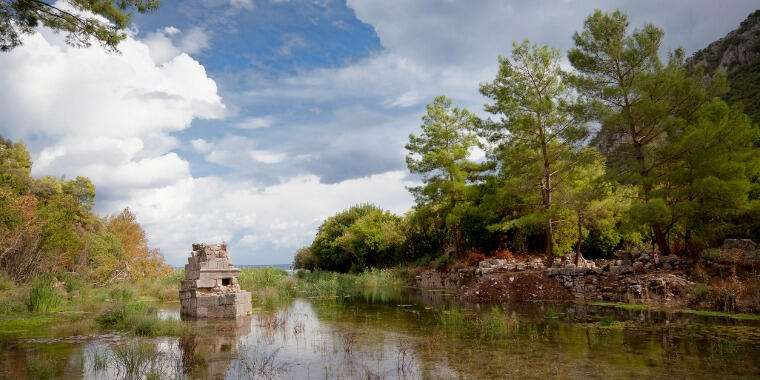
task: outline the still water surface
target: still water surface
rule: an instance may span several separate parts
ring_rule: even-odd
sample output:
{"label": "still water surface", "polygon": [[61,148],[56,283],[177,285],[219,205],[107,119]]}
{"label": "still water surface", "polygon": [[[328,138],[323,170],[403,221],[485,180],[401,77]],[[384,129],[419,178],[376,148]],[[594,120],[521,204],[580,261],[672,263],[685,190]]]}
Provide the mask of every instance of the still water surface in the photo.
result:
{"label": "still water surface", "polygon": [[[504,334],[492,335],[482,323],[495,313],[491,305],[465,305],[456,303],[444,292],[407,289],[399,293],[369,293],[332,302],[297,299],[273,311],[256,311],[254,316],[233,321],[186,321],[192,334],[183,338],[135,339],[105,332],[73,336],[49,332],[36,336],[17,336],[0,332],[0,378],[28,379],[28,361],[41,358],[55,365],[57,377],[69,379],[145,378],[149,373],[165,379],[184,378],[223,379],[252,378],[297,379],[371,379],[394,378],[417,379],[461,379],[517,378],[540,379],[590,378],[595,379],[627,378],[711,379],[718,378],[760,378],[760,323],[645,310],[629,310],[573,303],[544,302],[498,305]],[[160,304],[160,315],[165,318],[179,318],[179,304]],[[124,354],[130,345],[147,350],[147,357]]]}

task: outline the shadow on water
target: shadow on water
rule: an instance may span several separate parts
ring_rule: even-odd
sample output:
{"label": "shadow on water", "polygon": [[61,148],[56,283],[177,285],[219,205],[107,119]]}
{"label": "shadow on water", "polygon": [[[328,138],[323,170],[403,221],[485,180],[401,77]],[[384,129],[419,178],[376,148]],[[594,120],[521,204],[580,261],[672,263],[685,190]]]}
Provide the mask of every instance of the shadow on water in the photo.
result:
{"label": "shadow on water", "polygon": [[[495,305],[458,303],[447,291],[380,288],[347,293],[337,300],[325,301],[296,299],[274,311],[258,311],[254,316],[231,321],[185,320],[186,333],[179,337],[140,339],[104,332],[73,336],[48,335],[32,338],[0,334],[0,378],[159,378],[164,379],[187,378],[217,379],[258,378],[271,379],[358,378],[527,378],[756,378],[760,373],[760,323],[649,310],[626,309],[567,302],[539,302]],[[180,318],[176,304],[167,304],[159,311],[160,318]]]}

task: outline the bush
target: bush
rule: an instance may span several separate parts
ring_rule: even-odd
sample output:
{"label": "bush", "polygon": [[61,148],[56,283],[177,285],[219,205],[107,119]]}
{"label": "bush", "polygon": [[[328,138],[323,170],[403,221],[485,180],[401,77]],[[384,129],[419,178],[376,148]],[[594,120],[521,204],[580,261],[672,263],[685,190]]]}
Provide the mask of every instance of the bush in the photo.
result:
{"label": "bush", "polygon": [[485,260],[486,256],[480,253],[476,252],[470,252],[467,257],[465,261],[466,261],[468,265],[473,266],[477,266],[479,262]]}
{"label": "bush", "polygon": [[0,292],[11,290],[15,288],[15,283],[11,277],[4,272],[0,271]]}
{"label": "bush", "polygon": [[110,296],[113,302],[117,302],[124,303],[132,300],[134,296],[134,293],[132,289],[124,286],[120,286],[115,288],[110,291]]}
{"label": "bush", "polygon": [[702,283],[696,283],[693,288],[688,291],[688,295],[692,302],[699,302],[703,301],[707,299],[710,293],[710,289],[706,284]]}
{"label": "bush", "polygon": [[78,274],[69,272],[62,272],[57,275],[58,280],[64,283],[67,293],[71,293],[75,291],[79,291],[86,287],[86,283]]}
{"label": "bush", "polygon": [[448,267],[453,261],[453,259],[450,255],[446,254],[448,255],[443,255],[439,257],[439,258],[435,260],[434,267],[439,270]]}
{"label": "bush", "polygon": [[433,260],[433,257],[430,255],[424,255],[416,260],[414,264],[415,266],[420,267],[428,267]]}
{"label": "bush", "polygon": [[29,289],[29,300],[28,307],[30,311],[35,312],[42,313],[58,311],[62,309],[64,302],[64,297],[61,293],[55,286],[55,281],[52,277],[46,276],[42,276],[34,279],[30,282]]}

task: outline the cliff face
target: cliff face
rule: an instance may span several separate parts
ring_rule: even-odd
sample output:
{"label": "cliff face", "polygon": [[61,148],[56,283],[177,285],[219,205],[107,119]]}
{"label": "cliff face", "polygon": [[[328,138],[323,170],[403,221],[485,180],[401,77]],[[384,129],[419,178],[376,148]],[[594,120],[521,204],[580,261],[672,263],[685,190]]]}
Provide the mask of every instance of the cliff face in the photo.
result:
{"label": "cliff face", "polygon": [[717,69],[721,69],[727,72],[731,90],[725,95],[725,100],[731,103],[742,103],[747,114],[751,117],[754,123],[760,123],[760,10],[756,10],[743,21],[738,28],[730,32],[724,37],[712,43],[705,48],[697,52],[686,61],[689,66],[703,66],[707,74],[711,74]]}

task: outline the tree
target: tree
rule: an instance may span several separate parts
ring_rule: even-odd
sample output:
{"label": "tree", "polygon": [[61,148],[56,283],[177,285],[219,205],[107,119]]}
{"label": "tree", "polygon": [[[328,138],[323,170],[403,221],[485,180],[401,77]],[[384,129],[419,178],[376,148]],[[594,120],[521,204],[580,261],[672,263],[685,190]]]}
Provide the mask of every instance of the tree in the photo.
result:
{"label": "tree", "polygon": [[552,227],[552,195],[562,184],[558,178],[582,159],[577,147],[586,139],[588,133],[582,115],[576,105],[572,89],[563,78],[565,74],[559,67],[559,50],[540,47],[526,40],[521,44],[513,43],[512,59],[499,57],[500,70],[493,82],[481,85],[480,92],[494,102],[485,106],[486,112],[502,116],[500,121],[483,123],[483,134],[493,146],[490,155],[506,171],[514,178],[513,183],[532,193],[538,188],[540,195],[540,210],[526,217],[534,220],[538,219],[543,222],[545,234],[545,250],[551,264],[554,257],[554,239]]}
{"label": "tree", "polygon": [[683,51],[679,49],[673,52],[667,65],[662,64],[658,55],[664,32],[650,23],[630,33],[627,16],[619,11],[610,14],[597,10],[585,20],[583,31],[573,35],[575,47],[569,51],[568,58],[578,74],[572,77],[574,83],[585,98],[602,127],[596,142],[608,158],[608,167],[613,177],[620,181],[638,186],[640,193],[637,208],[644,210],[656,242],[663,254],[669,254],[668,232],[663,224],[667,222],[667,216],[661,213],[663,200],[654,199],[653,191],[658,187],[662,171],[675,156],[662,153],[661,147],[667,144],[667,137],[673,134],[713,97],[725,92],[725,75],[715,74],[707,88],[698,73],[695,79],[687,77],[683,62]]}
{"label": "tree", "polygon": [[474,132],[476,117],[466,109],[452,106],[452,101],[444,96],[437,96],[432,104],[427,105],[427,113],[423,117],[422,134],[418,136],[410,134],[408,143],[405,147],[409,153],[406,157],[407,166],[410,172],[422,175],[423,186],[408,188],[416,198],[417,207],[430,207],[441,213],[445,221],[447,242],[456,254],[460,254],[462,237],[460,227],[461,215],[466,206],[468,188],[467,187],[467,178],[478,169],[478,165],[469,160],[470,150],[480,145]]}
{"label": "tree", "polygon": [[752,145],[758,135],[757,129],[751,126],[749,117],[737,107],[731,108],[723,101],[717,98],[710,103],[700,108],[693,119],[669,139],[673,142],[660,154],[673,156],[660,175],[662,179],[657,188],[652,190],[653,196],[664,201],[665,226],[668,230],[677,229],[682,235],[686,249],[694,245],[699,249],[720,236],[728,220],[742,211],[747,204],[751,183],[750,176],[757,172],[759,150]]}
{"label": "tree", "polygon": [[379,208],[373,205],[366,204],[354,206],[325,220],[319,227],[315,238],[310,246],[310,250],[316,261],[316,266],[321,269],[340,271],[359,270],[369,267],[394,265],[400,259],[399,254],[404,243],[403,222],[401,218]]}
{"label": "tree", "polygon": [[297,250],[294,258],[293,265],[293,269],[302,269],[313,270],[317,267],[317,263],[315,258],[311,251],[310,247],[302,247]]}
{"label": "tree", "polygon": [[21,35],[34,33],[34,29],[39,26],[44,26],[66,34],[66,41],[69,45],[77,47],[87,47],[91,45],[91,38],[96,39],[107,51],[118,52],[117,46],[119,42],[126,38],[126,29],[131,18],[130,11],[137,10],[140,14],[156,10],[161,0],[67,0],[63,2],[57,2],[38,0],[0,0],[0,51],[8,51],[22,44]]}
{"label": "tree", "polygon": [[631,190],[629,186],[620,185],[609,180],[605,174],[606,165],[603,156],[594,148],[586,148],[591,159],[586,163],[573,167],[567,177],[567,185],[563,192],[559,194],[560,202],[569,210],[568,219],[574,226],[576,231],[575,248],[575,264],[578,265],[582,256],[581,246],[591,230],[602,231],[613,227],[623,212],[627,210],[630,204]]}
{"label": "tree", "polygon": [[121,244],[119,263],[112,273],[111,280],[120,279],[139,280],[145,278],[155,278],[169,273],[171,269],[165,262],[158,249],[152,249],[148,247],[148,242],[145,232],[136,220],[136,216],[126,207],[121,213],[108,217],[105,224],[104,232],[111,234],[117,238]]}

